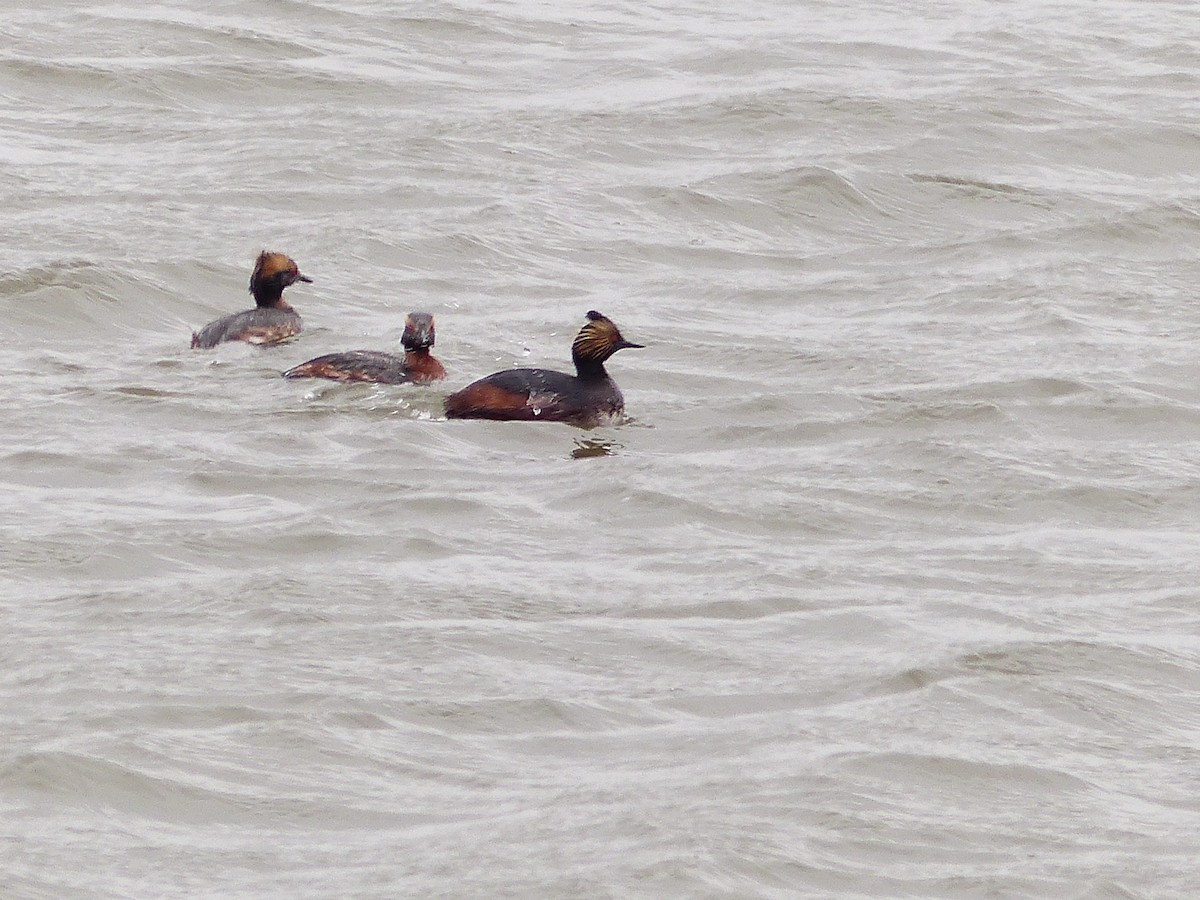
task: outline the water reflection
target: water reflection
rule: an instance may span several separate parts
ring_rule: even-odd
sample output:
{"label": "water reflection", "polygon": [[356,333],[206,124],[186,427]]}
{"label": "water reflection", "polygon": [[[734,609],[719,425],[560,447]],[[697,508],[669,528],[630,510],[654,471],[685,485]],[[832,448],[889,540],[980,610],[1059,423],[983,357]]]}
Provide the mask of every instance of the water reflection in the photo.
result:
{"label": "water reflection", "polygon": [[619,450],[623,449],[623,445],[613,440],[575,438],[574,447],[570,456],[575,459],[609,456],[613,455]]}

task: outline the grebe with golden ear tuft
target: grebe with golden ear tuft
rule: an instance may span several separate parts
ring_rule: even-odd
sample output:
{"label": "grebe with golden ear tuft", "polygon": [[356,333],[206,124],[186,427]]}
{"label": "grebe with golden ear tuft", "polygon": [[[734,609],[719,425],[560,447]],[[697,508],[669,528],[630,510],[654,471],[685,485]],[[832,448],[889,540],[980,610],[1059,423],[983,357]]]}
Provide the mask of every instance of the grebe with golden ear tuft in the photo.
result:
{"label": "grebe with golden ear tuft", "polygon": [[623,395],[604,367],[604,362],[619,350],[644,346],[625,340],[615,324],[595,310],[587,312],[587,321],[573,341],[572,353],[576,374],[536,368],[518,368],[498,372],[476,381],[445,399],[445,411],[449,418],[564,422],[590,428],[604,420],[621,414],[624,409]]}
{"label": "grebe with golden ear tuft", "polygon": [[303,328],[301,316],[282,298],[283,290],[297,281],[311,283],[312,279],[300,273],[296,263],[283,253],[264,251],[258,257],[250,279],[249,289],[256,302],[256,308],[228,315],[214,321],[192,335],[191,348],[209,349],[223,342],[236,340],[256,344],[276,343],[298,334]]}

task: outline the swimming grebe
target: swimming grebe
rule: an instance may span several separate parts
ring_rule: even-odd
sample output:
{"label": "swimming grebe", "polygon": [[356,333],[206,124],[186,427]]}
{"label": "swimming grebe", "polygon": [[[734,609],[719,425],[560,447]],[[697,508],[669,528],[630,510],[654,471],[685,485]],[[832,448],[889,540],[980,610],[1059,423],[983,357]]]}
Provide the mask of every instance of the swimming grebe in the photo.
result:
{"label": "swimming grebe", "polygon": [[576,375],[546,369],[520,368],[497,372],[473,383],[446,398],[445,409],[448,418],[566,422],[585,427],[594,426],[604,419],[622,413],[624,408],[623,395],[604,367],[604,362],[618,350],[643,346],[625,340],[614,323],[597,311],[589,311],[584,325],[572,344],[572,356],[576,369]]}
{"label": "swimming grebe", "polygon": [[214,321],[192,335],[191,348],[209,349],[225,341],[239,340],[254,344],[276,343],[299,333],[303,327],[301,317],[282,297],[283,290],[297,281],[311,283],[312,279],[301,274],[295,262],[283,253],[263,251],[259,256],[250,279],[249,289],[256,302],[256,308],[225,316]]}
{"label": "swimming grebe", "polygon": [[407,315],[401,341],[405,349],[403,356],[377,351],[364,350],[329,354],[318,357],[291,368],[283,373],[284,378],[318,377],[345,382],[367,382],[388,384],[415,383],[426,383],[444,378],[445,370],[441,363],[429,352],[435,342],[434,317],[426,312],[411,312]]}

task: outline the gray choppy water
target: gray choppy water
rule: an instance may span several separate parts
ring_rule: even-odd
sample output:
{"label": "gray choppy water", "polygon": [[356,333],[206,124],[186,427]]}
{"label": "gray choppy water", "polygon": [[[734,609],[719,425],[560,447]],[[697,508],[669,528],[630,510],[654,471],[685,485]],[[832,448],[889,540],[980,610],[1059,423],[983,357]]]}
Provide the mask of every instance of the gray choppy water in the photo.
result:
{"label": "gray choppy water", "polygon": [[[1200,231],[1200,23],[1190,3],[928,4],[601,4],[584,11],[539,4],[230,3],[199,13],[185,4],[6,6],[0,20],[0,340],[7,366],[0,387],[0,628],[0,893],[14,897],[518,895],[522,896],[1189,897],[1200,893],[1200,616],[1198,283]],[[596,430],[441,420],[443,392],[505,365],[567,365],[569,343],[587,308],[600,308],[646,348],[613,359],[632,421]],[[435,312],[447,386],[383,388],[283,382],[279,370],[326,350],[392,346],[412,308]],[[309,330],[283,347],[189,351],[189,330],[248,303],[244,281],[262,246],[289,252],[316,281],[289,291]]]}

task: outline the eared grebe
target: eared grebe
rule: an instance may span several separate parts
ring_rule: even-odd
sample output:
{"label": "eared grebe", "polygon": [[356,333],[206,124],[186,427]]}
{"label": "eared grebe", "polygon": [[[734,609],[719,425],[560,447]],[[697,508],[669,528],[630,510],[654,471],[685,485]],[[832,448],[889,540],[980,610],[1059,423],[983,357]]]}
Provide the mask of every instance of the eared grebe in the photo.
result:
{"label": "eared grebe", "polygon": [[604,362],[618,350],[643,346],[625,340],[614,323],[597,311],[588,311],[588,321],[579,332],[572,345],[572,355],[577,375],[544,369],[519,368],[497,372],[473,383],[446,398],[445,410],[448,418],[566,422],[585,427],[595,426],[605,418],[621,414],[624,408],[623,394],[604,369]]}
{"label": "eared grebe", "polygon": [[403,356],[377,351],[364,350],[329,354],[318,357],[291,368],[283,373],[284,378],[318,377],[345,382],[368,382],[388,384],[415,383],[426,383],[444,378],[445,370],[441,363],[431,355],[430,350],[435,342],[434,318],[430,313],[411,312],[407,315],[401,342],[406,351]]}
{"label": "eared grebe", "polygon": [[283,290],[298,281],[311,283],[312,279],[301,274],[295,262],[283,253],[263,251],[259,256],[250,279],[249,289],[256,302],[256,308],[228,315],[214,321],[192,336],[191,348],[209,349],[225,341],[239,340],[255,344],[276,343],[298,334],[303,328],[301,317],[282,297]]}

